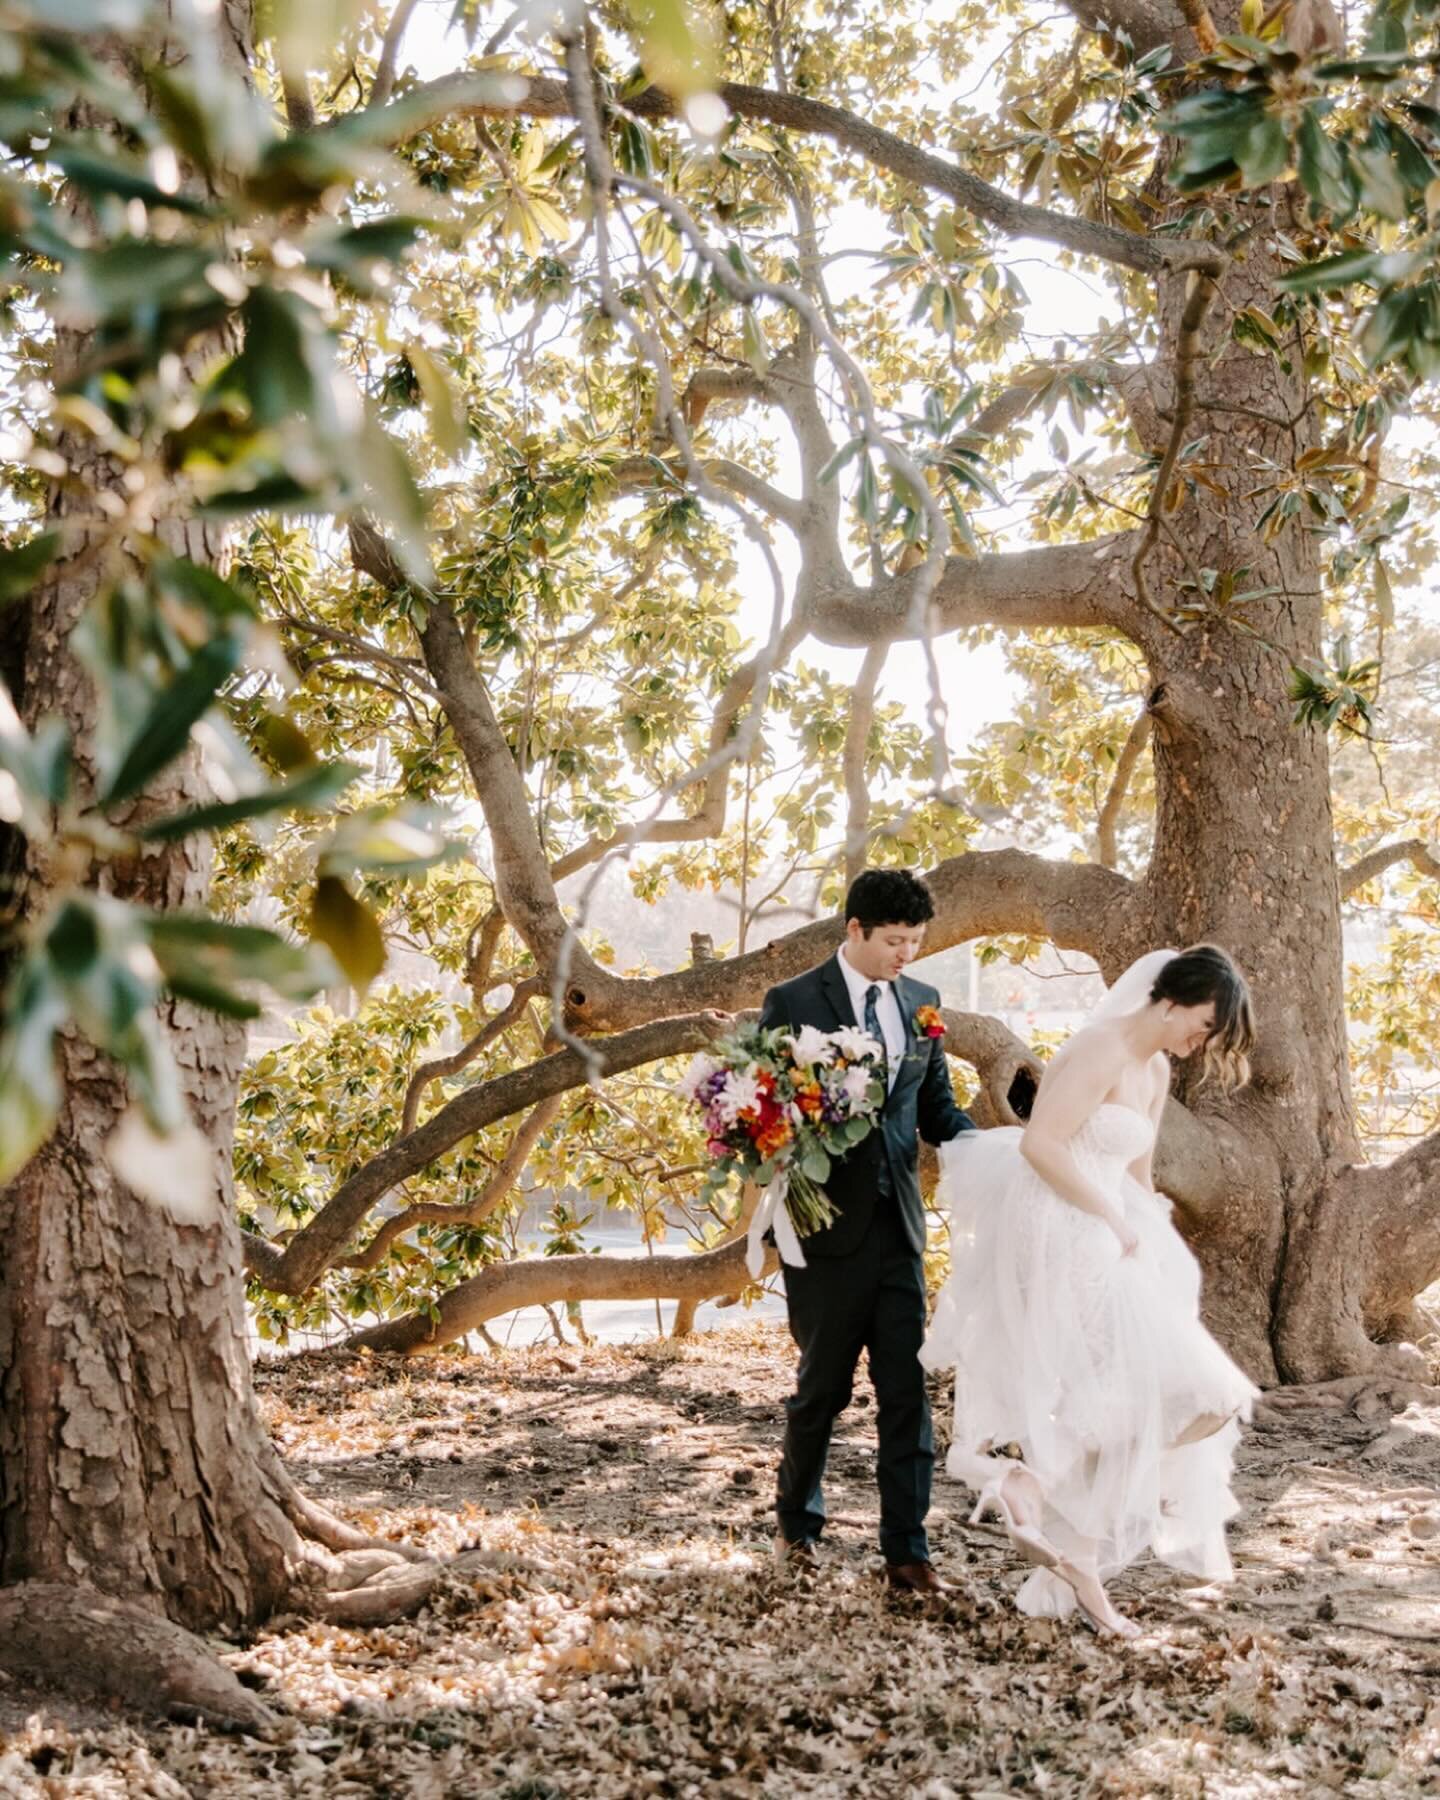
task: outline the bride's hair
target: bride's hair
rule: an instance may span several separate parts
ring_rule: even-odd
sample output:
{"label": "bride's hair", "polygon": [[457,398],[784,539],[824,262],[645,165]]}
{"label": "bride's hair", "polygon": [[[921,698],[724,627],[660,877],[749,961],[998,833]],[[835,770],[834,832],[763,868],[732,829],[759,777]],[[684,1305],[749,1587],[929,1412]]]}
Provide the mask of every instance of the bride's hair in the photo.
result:
{"label": "bride's hair", "polygon": [[1151,1003],[1170,1002],[1183,1008],[1214,1004],[1215,1023],[1203,1047],[1205,1078],[1213,1077],[1227,1091],[1243,1086],[1249,1078],[1248,1055],[1255,1037],[1251,998],[1246,980],[1227,953],[1215,945],[1199,944],[1178,953],[1161,968],[1150,992]]}

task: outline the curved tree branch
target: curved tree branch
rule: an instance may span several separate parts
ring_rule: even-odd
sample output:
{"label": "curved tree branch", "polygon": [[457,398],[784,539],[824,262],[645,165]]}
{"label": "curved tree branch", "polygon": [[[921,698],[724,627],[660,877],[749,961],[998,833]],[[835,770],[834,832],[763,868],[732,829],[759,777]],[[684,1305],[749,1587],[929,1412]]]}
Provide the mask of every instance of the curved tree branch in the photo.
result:
{"label": "curved tree branch", "polygon": [[474,1202],[448,1204],[440,1202],[414,1205],[386,1220],[362,1251],[340,1260],[337,1266],[363,1271],[375,1268],[398,1238],[424,1223],[445,1226],[478,1225],[500,1208],[519,1179],[538,1140],[559,1111],[563,1097],[557,1093],[535,1107],[514,1134],[503,1159]]}
{"label": "curved tree branch", "polygon": [[1097,824],[1097,860],[1108,867],[1115,868],[1118,860],[1117,836],[1119,819],[1133,775],[1151,735],[1152,721],[1148,707],[1143,707],[1132,725],[1116,762],[1112,780],[1101,808]]}
{"label": "curved tree branch", "polygon": [[[943,862],[926,877],[937,910],[927,930],[927,947],[935,952],[974,937],[1019,932],[1047,939],[1058,946],[1096,953],[1133,903],[1137,891],[1128,878],[1094,864],[1053,861],[1016,849],[969,852]],[[757,1004],[769,986],[809,969],[833,952],[844,935],[842,921],[832,918],[812,922],[743,956],[708,962],[646,980],[630,980],[601,969],[593,989],[572,1002],[586,1030],[624,1030],[655,1014],[694,1013],[709,1008],[726,1011]]]}
{"label": "curved tree branch", "polygon": [[[949,160],[910,143],[850,111],[826,101],[728,81],[717,89],[732,114],[824,138],[898,177],[945,196],[962,209],[1011,236],[1031,237],[1152,276],[1168,270],[1200,269],[1214,276],[1224,268],[1225,254],[1215,245],[1195,240],[1152,237],[1018,200]],[[459,74],[443,78],[407,94],[401,131],[408,137],[440,117],[521,115],[550,118],[574,116],[568,84],[551,79],[514,77],[505,86]],[[674,117],[677,109],[672,96],[652,87],[627,100],[625,110],[639,119]]]}
{"label": "curved tree branch", "polygon": [[[731,459],[702,457],[700,461],[709,479],[739,495],[785,525],[798,530],[803,518],[802,502],[780,491],[760,476]],[[672,473],[669,466],[649,457],[631,457],[618,462],[611,470],[612,478],[620,491],[669,486],[682,487],[679,471]]]}
{"label": "curved tree branch", "polygon": [[370,109],[382,107],[388,102],[393,91],[401,42],[419,0],[399,0],[385,30],[375,79],[367,103]]}
{"label": "curved tree branch", "polygon": [[[374,1205],[393,1187],[487,1125],[586,1083],[588,1065],[576,1051],[566,1049],[457,1094],[411,1133],[397,1140],[351,1175],[320,1210],[282,1249],[248,1233],[244,1239],[247,1268],[272,1291],[302,1294],[336,1261]],[[630,1032],[589,1045],[605,1075],[702,1048],[733,1024],[731,1018],[713,1012],[686,1017],[659,1018]]]}
{"label": "curved tree branch", "polygon": [[1410,1310],[1415,1297],[1440,1278],[1440,1131],[1418,1142],[1386,1165],[1348,1170],[1342,1204],[1361,1211],[1366,1221],[1367,1278],[1364,1304],[1368,1322],[1379,1331]]}
{"label": "curved tree branch", "polygon": [[1440,859],[1433,848],[1420,838],[1412,838],[1375,848],[1341,870],[1339,876],[1341,897],[1346,900],[1397,863],[1407,862],[1420,874],[1440,879]]}
{"label": "curved tree branch", "polygon": [[544,992],[544,983],[536,979],[518,984],[505,1008],[484,1023],[479,1031],[453,1054],[422,1063],[415,1071],[407,1087],[402,1110],[402,1134],[407,1134],[415,1128],[421,1099],[425,1088],[432,1082],[458,1074],[471,1064],[483,1049],[510,1026],[534,997]]}
{"label": "curved tree branch", "polygon": [[[561,1301],[670,1299],[695,1302],[740,1291],[747,1283],[744,1242],[737,1241],[700,1254],[635,1257],[577,1255],[533,1258],[493,1265],[440,1297],[434,1315],[422,1311],[360,1331],[347,1341],[349,1348],[408,1353],[440,1349],[499,1315],[528,1306],[554,1304]],[[767,1273],[779,1266],[773,1249],[767,1256]]]}
{"label": "curved tree branch", "polygon": [[[1025,550],[948,558],[934,595],[940,632],[987,623],[1007,629],[1107,627],[1134,638],[1144,627],[1122,552],[1138,541],[1138,532],[1113,533],[1089,543],[1047,545]],[[806,597],[813,635],[823,642],[846,647],[893,641],[909,636],[913,589],[921,570],[901,571],[863,588],[843,574],[816,585]]]}

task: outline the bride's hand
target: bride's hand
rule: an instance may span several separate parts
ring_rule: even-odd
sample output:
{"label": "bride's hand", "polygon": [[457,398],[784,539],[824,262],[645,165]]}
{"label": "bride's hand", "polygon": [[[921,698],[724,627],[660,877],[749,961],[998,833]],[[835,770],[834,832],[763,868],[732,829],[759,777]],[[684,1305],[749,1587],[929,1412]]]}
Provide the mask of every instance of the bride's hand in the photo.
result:
{"label": "bride's hand", "polygon": [[1111,1228],[1120,1244],[1122,1259],[1133,1256],[1139,1248],[1139,1238],[1122,1216],[1109,1220]]}

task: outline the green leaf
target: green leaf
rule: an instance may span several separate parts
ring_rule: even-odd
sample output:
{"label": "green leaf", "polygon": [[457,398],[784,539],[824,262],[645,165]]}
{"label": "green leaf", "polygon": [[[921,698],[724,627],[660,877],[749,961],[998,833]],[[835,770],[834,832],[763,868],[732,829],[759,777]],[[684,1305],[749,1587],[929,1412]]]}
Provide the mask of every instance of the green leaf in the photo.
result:
{"label": "green leaf", "polygon": [[365,423],[349,445],[355,473],[375,511],[392,529],[394,547],[408,577],[420,587],[428,587],[435,578],[429,556],[424,505],[404,454],[373,417],[366,415]]}
{"label": "green leaf", "polygon": [[272,0],[269,8],[270,32],[278,64],[287,77],[294,79],[324,65],[326,58],[333,54],[363,13],[367,0]]}
{"label": "green leaf", "polygon": [[4,996],[4,1028],[0,1035],[0,1184],[12,1179],[48,1137],[59,1111],[60,1085],[55,1064],[54,1035],[67,1015],[63,997],[51,978],[42,956],[32,954],[20,963]]}
{"label": "green leaf", "polygon": [[464,846],[445,837],[425,810],[412,804],[397,806],[379,802],[354,813],[340,823],[319,852],[319,871],[327,876],[367,872],[396,878],[421,873],[440,862],[466,855]]}
{"label": "green leaf", "polygon": [[314,420],[317,412],[316,370],[312,357],[312,344],[317,327],[309,308],[293,295],[259,287],[251,292],[241,312],[245,344],[228,371],[227,384],[237,386],[247,398],[254,421],[261,427],[274,427],[307,416]]}
{"label": "green leaf", "polygon": [[18,805],[17,823],[39,844],[51,834],[51,811],[63,804],[69,793],[71,770],[70,741],[68,729],[62,720],[52,717],[40,720],[33,734],[27,734],[15,719],[9,722],[0,714],[0,771],[10,777]]}
{"label": "green leaf", "polygon": [[817,478],[819,483],[824,484],[832,481],[859,452],[865,445],[864,435],[857,435],[849,440],[835,452],[822,468]]}
{"label": "green leaf", "polygon": [[20,10],[31,12],[36,27],[57,31],[84,33],[100,31],[125,32],[135,30],[144,23],[149,9],[148,0],[37,0],[29,0],[29,4]]}
{"label": "green leaf", "polygon": [[158,694],[124,754],[119,767],[102,794],[102,803],[108,806],[137,792],[157,773],[179,755],[188,742],[191,729],[212,704],[221,686],[234,673],[242,657],[241,640],[226,634],[202,646],[182,672]]}
{"label": "green leaf", "polygon": [[1340,223],[1349,218],[1355,210],[1356,198],[1346,174],[1345,162],[1339,147],[1325,134],[1313,109],[1305,109],[1297,135],[1297,167],[1302,184],[1317,207],[1329,213]]}
{"label": "green leaf", "polygon": [[1374,566],[1374,589],[1380,623],[1387,629],[1393,627],[1395,620],[1395,611],[1391,584],[1385,565],[1377,556]]}
{"label": "green leaf", "polygon": [[1282,120],[1268,114],[1257,121],[1243,137],[1235,157],[1247,186],[1259,186],[1276,179],[1285,171],[1290,159],[1289,141]]}
{"label": "green leaf", "polygon": [[640,39],[642,60],[649,79],[681,99],[715,88],[717,59],[714,34],[704,13],[684,0],[625,0],[625,8]]}
{"label": "green leaf", "polygon": [[463,403],[449,381],[443,362],[418,343],[412,343],[406,349],[406,358],[415,374],[436,445],[446,457],[453,458],[461,454],[468,443],[468,423]]}
{"label": "green leaf", "polygon": [[1352,164],[1358,175],[1362,197],[1369,208],[1381,217],[1394,222],[1405,219],[1409,204],[1407,192],[1396,165],[1385,151],[1377,148],[1352,148],[1350,154]]}
{"label": "green leaf", "polygon": [[149,569],[150,581],[158,593],[171,596],[199,609],[215,624],[222,625],[238,617],[249,621],[257,617],[256,608],[251,598],[208,567],[186,558],[163,556],[155,559]]}
{"label": "green leaf", "polygon": [[367,296],[377,290],[390,266],[401,261],[428,222],[414,216],[395,215],[348,228],[317,231],[304,240],[302,246],[308,264],[340,275],[357,292]]}
{"label": "green leaf", "polygon": [[176,212],[199,217],[212,217],[213,209],[181,192],[169,192],[159,186],[145,168],[123,160],[112,146],[90,147],[73,141],[53,148],[47,155],[86,196],[92,199],[107,196],[125,200],[138,200],[150,207],[166,207]]}
{"label": "green leaf", "polygon": [[201,302],[209,309],[220,301],[204,275],[213,259],[211,250],[183,243],[163,243],[148,239],[122,239],[99,249],[76,252],[67,257],[57,289],[59,304],[68,321],[77,325],[127,320],[137,312]]}
{"label": "green leaf", "polygon": [[829,1158],[823,1151],[816,1149],[807,1153],[801,1163],[802,1173],[815,1184],[822,1185],[829,1179],[831,1172],[831,1163]]}
{"label": "green leaf", "polygon": [[333,978],[334,970],[312,945],[291,943],[264,927],[223,922],[207,915],[179,913],[149,914],[145,934],[169,989],[232,1016],[258,1017],[260,1009],[251,998],[239,990],[244,986],[262,985],[285,1000],[308,1000]]}
{"label": "green leaf", "polygon": [[152,820],[137,835],[148,841],[171,842],[197,831],[214,831],[242,822],[286,811],[324,811],[362,772],[358,765],[343,762],[310,767],[296,777],[258,793],[224,802],[218,802]]}
{"label": "green leaf", "polygon": [[1358,281],[1372,279],[1383,259],[1379,252],[1358,249],[1346,251],[1298,269],[1277,278],[1276,284],[1282,291],[1294,293],[1334,292]]}
{"label": "green leaf", "polygon": [[57,554],[60,546],[60,533],[49,531],[37,535],[18,547],[0,547],[0,603],[8,602],[29,592]]}
{"label": "green leaf", "polygon": [[384,941],[379,926],[371,912],[356,899],[338,876],[326,874],[318,879],[310,913],[311,935],[329,948],[349,981],[361,991],[365,990],[384,967],[386,956]]}

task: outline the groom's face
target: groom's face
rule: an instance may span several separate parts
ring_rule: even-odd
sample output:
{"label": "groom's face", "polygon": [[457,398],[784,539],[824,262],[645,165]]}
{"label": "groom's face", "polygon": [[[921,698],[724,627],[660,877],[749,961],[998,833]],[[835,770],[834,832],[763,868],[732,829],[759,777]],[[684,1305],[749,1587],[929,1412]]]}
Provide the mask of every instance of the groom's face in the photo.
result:
{"label": "groom's face", "polygon": [[853,967],[867,979],[894,981],[921,952],[926,931],[926,925],[883,924],[872,927],[868,937],[859,921],[852,919],[847,922],[847,956]]}

